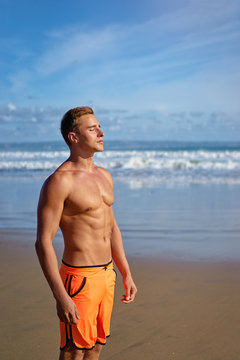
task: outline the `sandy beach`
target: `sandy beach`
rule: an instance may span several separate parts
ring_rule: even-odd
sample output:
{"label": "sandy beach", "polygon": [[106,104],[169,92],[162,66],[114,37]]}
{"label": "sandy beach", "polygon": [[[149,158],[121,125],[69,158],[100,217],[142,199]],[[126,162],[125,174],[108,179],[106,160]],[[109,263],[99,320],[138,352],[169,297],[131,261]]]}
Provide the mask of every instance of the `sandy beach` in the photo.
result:
{"label": "sandy beach", "polygon": [[[135,280],[139,290],[134,304],[125,305],[120,302],[121,295],[123,291],[121,276],[118,276],[114,309],[112,318],[111,335],[102,353],[101,360],[153,359],[204,360],[235,360],[240,359],[239,331],[240,315],[239,309],[240,297],[239,277],[240,273],[240,264],[236,262],[213,262],[152,260],[130,257],[129,260]],[[47,284],[41,272],[34,250],[32,235],[14,234],[10,232],[1,233],[0,251],[1,263],[1,358],[14,360],[25,359],[57,359],[59,345],[58,322],[55,310],[55,303]],[[62,246],[57,244],[56,251],[60,262]]]}

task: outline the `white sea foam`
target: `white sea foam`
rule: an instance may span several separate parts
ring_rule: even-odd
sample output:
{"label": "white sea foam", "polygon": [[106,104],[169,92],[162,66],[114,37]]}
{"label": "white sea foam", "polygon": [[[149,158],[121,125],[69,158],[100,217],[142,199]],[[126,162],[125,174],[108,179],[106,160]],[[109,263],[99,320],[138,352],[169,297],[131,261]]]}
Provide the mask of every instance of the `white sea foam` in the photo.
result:
{"label": "white sea foam", "polygon": [[[209,151],[205,150],[185,151],[134,151],[106,151],[95,154],[95,161],[99,166],[103,166],[111,171],[112,175],[121,180],[127,180],[137,184],[150,181],[155,182],[214,183],[240,183],[240,151]],[[25,174],[42,171],[49,173],[58,167],[68,156],[70,152],[64,151],[0,151],[0,176],[16,172]]]}
{"label": "white sea foam", "polygon": [[69,154],[69,152],[63,151],[56,151],[36,152],[31,152],[23,151],[25,152],[19,151],[13,152],[7,151],[9,152],[0,152],[0,160],[3,159],[10,159],[8,160],[14,159],[12,160],[18,159],[22,159],[26,160],[31,159],[35,159],[48,158],[52,159],[62,157],[67,157]]}
{"label": "white sea foam", "polygon": [[46,161],[18,161],[4,162],[4,161],[0,163],[0,170],[51,170],[56,169],[59,164],[54,162]]}

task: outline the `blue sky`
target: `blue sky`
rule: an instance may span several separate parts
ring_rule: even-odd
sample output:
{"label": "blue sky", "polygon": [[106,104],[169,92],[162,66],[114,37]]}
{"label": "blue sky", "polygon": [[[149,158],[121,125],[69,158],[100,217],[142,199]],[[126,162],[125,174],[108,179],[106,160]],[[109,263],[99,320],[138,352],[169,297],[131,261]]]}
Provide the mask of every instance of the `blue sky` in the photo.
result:
{"label": "blue sky", "polygon": [[64,112],[72,107],[84,105],[92,106],[105,132],[106,139],[165,140],[240,140],[240,2],[236,0],[213,0],[209,1],[183,0],[161,1],[157,0],[85,1],[50,1],[0,0],[0,73],[1,77],[0,90],[0,141],[29,141],[55,139],[60,139],[59,122]]}

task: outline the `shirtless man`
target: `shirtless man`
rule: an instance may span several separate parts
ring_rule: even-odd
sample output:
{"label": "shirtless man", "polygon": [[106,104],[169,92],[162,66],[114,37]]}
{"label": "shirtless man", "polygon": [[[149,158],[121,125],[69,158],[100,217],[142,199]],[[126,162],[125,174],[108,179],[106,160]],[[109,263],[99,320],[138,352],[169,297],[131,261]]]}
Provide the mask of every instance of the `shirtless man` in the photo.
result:
{"label": "shirtless man", "polygon": [[[94,152],[103,152],[103,132],[98,121],[90,107],[79,107],[69,110],[64,116],[61,123],[61,130],[63,137],[70,149],[70,157],[44,182],[40,195],[38,209],[38,222],[36,246],[36,251],[43,271],[56,301],[57,313],[60,320],[61,348],[59,359],[98,360],[102,347],[106,341],[106,337],[110,335],[110,323],[116,274],[113,268],[112,258],[122,275],[125,291],[122,302],[128,304],[133,301],[137,290],[133,281],[122,243],[122,237],[114,216],[112,206],[114,202],[113,183],[110,173],[106,169],[96,166],[93,162]],[[65,246],[63,256],[63,261],[59,272],[57,259],[52,243],[59,226],[62,232]]]}

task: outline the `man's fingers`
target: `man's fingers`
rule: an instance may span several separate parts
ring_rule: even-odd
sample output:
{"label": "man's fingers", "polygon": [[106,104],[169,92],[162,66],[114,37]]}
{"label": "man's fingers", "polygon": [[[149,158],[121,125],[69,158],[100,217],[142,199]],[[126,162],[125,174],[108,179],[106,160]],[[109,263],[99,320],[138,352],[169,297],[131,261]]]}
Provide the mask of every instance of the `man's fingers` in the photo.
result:
{"label": "man's fingers", "polygon": [[77,319],[74,317],[73,316],[71,323],[76,324],[78,323]]}
{"label": "man's fingers", "polygon": [[64,314],[65,320],[64,318],[64,323],[69,324],[71,323],[70,319],[69,314],[65,312]]}
{"label": "man's fingers", "polygon": [[76,319],[78,319],[79,321],[80,318],[77,307],[75,304],[75,313]]}
{"label": "man's fingers", "polygon": [[78,311],[76,309],[76,314],[75,315],[78,320],[80,319],[80,317]]}
{"label": "man's fingers", "polygon": [[70,324],[72,323],[73,324],[77,324],[78,322],[76,316],[75,318],[75,314],[70,314],[72,313],[68,314],[71,316],[69,316]]}
{"label": "man's fingers", "polygon": [[66,324],[71,324],[71,323],[68,313],[64,313],[58,312],[58,316],[60,320],[61,321],[65,323]]}
{"label": "man's fingers", "polygon": [[64,321],[63,319],[64,323],[71,325],[69,324],[77,324],[78,322],[74,314],[70,313],[64,313]]}
{"label": "man's fingers", "polygon": [[124,294],[123,293],[121,301],[124,303],[128,304],[129,303],[133,301],[134,300],[130,297],[127,299],[126,295]]}
{"label": "man's fingers", "polygon": [[130,303],[133,302],[133,299],[126,300],[125,297],[121,300],[123,302],[121,303],[128,304]]}
{"label": "man's fingers", "polygon": [[64,306],[65,308],[59,303],[58,302],[56,306],[57,308],[57,314],[60,320],[66,324],[70,324],[69,325],[73,324],[77,324],[79,319],[80,319],[77,307],[75,303],[70,298],[70,302]]}
{"label": "man's fingers", "polygon": [[132,287],[131,296],[132,302],[134,300],[137,292],[137,288],[135,286],[133,289]]}
{"label": "man's fingers", "polygon": [[130,300],[130,290],[128,287],[126,290],[126,294],[125,298],[127,301]]}
{"label": "man's fingers", "polygon": [[121,296],[123,297],[121,301],[126,304],[130,303],[134,301],[137,290],[136,287],[131,287],[130,289],[126,289],[126,295],[124,294]]}

